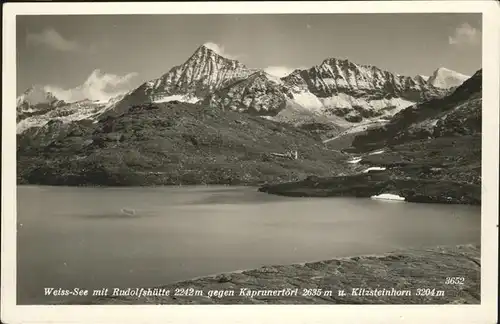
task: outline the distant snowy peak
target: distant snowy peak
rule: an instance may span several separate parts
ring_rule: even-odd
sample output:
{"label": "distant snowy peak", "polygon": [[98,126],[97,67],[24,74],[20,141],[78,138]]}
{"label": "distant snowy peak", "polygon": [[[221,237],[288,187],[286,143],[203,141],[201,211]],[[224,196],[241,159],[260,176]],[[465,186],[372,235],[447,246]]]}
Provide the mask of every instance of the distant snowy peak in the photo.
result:
{"label": "distant snowy peak", "polygon": [[428,79],[428,83],[433,86],[439,88],[445,89],[459,86],[466,80],[470,78],[470,76],[465,75],[455,71],[442,67],[434,71],[433,75]]}
{"label": "distant snowy peak", "polygon": [[16,106],[18,111],[32,110],[35,106],[40,105],[53,105],[61,102],[54,94],[50,92],[43,86],[35,85],[26,90],[23,94],[18,97],[16,101]]}

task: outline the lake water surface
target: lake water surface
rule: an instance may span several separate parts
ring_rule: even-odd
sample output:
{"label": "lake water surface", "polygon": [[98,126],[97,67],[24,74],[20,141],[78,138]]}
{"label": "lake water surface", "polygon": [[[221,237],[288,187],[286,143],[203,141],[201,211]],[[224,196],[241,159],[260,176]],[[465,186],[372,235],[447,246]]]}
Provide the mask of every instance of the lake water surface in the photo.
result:
{"label": "lake water surface", "polygon": [[17,223],[18,233],[17,250],[18,304],[44,304],[62,299],[44,296],[44,287],[71,289],[78,287],[88,289],[150,287],[217,273],[257,267],[272,264],[284,264],[329,259],[335,257],[386,252],[402,248],[473,243],[480,243],[480,208],[475,206],[424,204],[379,201],[353,198],[292,198],[269,195],[250,187],[198,186],[143,188],[94,188],[19,186],[17,191],[18,207]]}

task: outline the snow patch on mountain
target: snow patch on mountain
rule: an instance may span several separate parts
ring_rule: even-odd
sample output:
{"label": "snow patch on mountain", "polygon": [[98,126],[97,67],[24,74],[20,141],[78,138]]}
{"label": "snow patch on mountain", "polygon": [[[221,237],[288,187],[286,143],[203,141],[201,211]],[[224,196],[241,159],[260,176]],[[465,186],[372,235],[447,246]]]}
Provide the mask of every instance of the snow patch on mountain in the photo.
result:
{"label": "snow patch on mountain", "polygon": [[167,102],[176,101],[190,103],[195,103],[199,101],[200,99],[201,98],[192,97],[184,95],[173,95],[171,96],[167,96],[156,99],[152,102],[157,103],[163,103]]}
{"label": "snow patch on mountain", "polygon": [[381,154],[385,152],[385,150],[378,150],[368,153],[368,155],[376,155]]}
{"label": "snow patch on mountain", "polygon": [[366,169],[362,172],[365,173],[369,173],[371,171],[383,171],[387,169],[384,167],[370,167]]}
{"label": "snow patch on mountain", "polygon": [[[312,123],[331,123],[332,121],[324,114],[317,110],[313,109],[309,106],[310,107],[305,107],[295,101],[295,100],[287,98],[285,102],[284,108],[279,111],[276,115],[272,116],[266,116],[266,118],[274,121],[292,124],[298,126],[303,124]],[[303,104],[307,103],[307,100],[303,100],[302,103]]]}
{"label": "snow patch on mountain", "polygon": [[291,94],[291,100],[298,105],[313,112],[320,113],[327,113],[327,115],[335,115],[357,123],[363,121],[370,122],[374,119],[391,116],[405,108],[414,104],[414,102],[400,98],[382,99],[357,98],[345,93],[339,93],[330,97],[322,98],[317,96],[306,90],[304,91]]}
{"label": "snow patch on mountain", "polygon": [[312,112],[316,112],[319,113],[324,111],[324,105],[322,101],[317,97],[308,91],[305,91],[301,93],[294,93],[292,98],[293,102],[299,105],[299,106],[303,107]]}
{"label": "snow patch on mountain", "polygon": [[352,164],[358,164],[361,160],[362,162],[362,158],[358,157],[356,158],[351,159],[353,160],[348,160],[347,163]]}

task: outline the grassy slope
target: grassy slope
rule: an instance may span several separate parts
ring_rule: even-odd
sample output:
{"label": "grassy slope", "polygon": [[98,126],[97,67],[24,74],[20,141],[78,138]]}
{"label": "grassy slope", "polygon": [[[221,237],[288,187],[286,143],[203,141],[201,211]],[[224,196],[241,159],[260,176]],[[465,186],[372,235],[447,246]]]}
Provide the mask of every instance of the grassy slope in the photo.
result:
{"label": "grassy slope", "polygon": [[[343,163],[338,163],[343,154],[325,149],[324,145],[307,131],[269,121],[259,117],[233,112],[181,103],[137,106],[121,116],[104,120],[94,125],[61,127],[60,136],[53,136],[54,132],[40,144],[37,140],[19,138],[18,169],[20,181],[37,184],[68,185],[90,184],[95,185],[150,185],[173,184],[252,184],[298,180],[310,175],[327,176],[335,175],[346,171]],[[299,154],[299,160],[272,157],[270,152],[283,153],[295,149]]]}
{"label": "grassy slope", "polygon": [[351,175],[322,178],[311,177],[302,181],[263,186],[259,190],[269,193],[290,196],[348,196],[367,197],[383,193],[392,193],[405,197],[407,201],[416,202],[448,203],[471,204],[478,205],[481,201],[481,135],[473,135],[472,136],[446,137],[413,141],[385,148],[384,152],[380,154],[358,153],[353,155],[362,159],[359,163],[350,165],[351,170],[348,174],[361,172],[372,166],[384,167],[386,170]]}

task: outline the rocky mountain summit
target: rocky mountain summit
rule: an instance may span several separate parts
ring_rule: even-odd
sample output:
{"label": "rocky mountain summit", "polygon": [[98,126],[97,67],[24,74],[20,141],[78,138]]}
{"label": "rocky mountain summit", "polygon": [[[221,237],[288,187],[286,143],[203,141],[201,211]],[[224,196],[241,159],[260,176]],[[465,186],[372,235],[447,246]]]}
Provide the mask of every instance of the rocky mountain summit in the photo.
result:
{"label": "rocky mountain summit", "polygon": [[118,114],[124,111],[132,105],[148,103],[156,103],[174,101],[196,103],[210,94],[232,83],[246,78],[257,70],[248,68],[237,60],[230,59],[218,54],[208,46],[202,45],[197,49],[185,63],[174,67],[165,74],[158,78],[144,83],[125,97],[114,107],[113,112]]}

